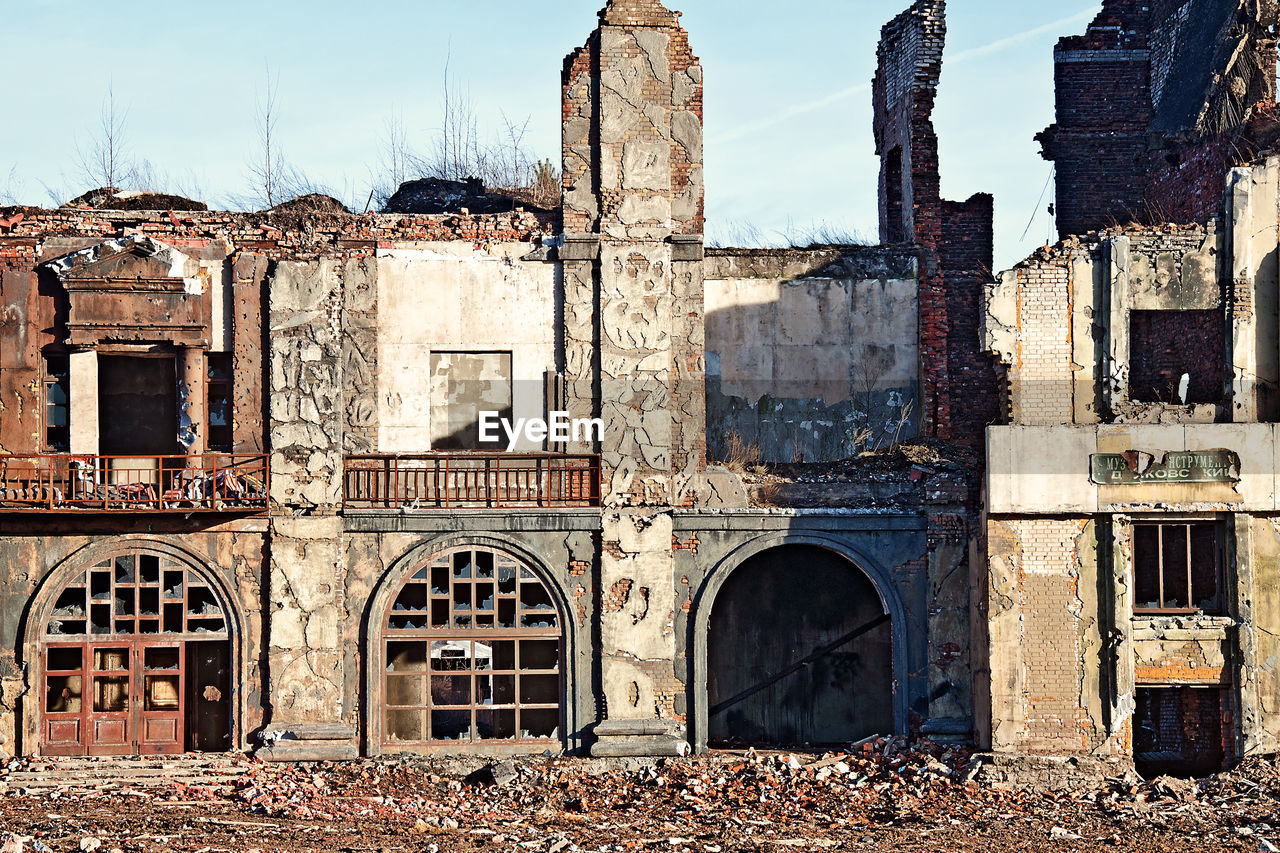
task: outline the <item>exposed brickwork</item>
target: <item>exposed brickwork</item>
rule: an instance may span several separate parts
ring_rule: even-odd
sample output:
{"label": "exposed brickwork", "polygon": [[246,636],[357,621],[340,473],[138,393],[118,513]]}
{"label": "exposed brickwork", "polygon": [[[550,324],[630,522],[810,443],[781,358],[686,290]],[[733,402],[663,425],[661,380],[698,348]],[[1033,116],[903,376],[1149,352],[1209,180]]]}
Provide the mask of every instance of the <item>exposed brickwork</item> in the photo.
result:
{"label": "exposed brickwork", "polygon": [[1079,587],[1079,567],[1075,564],[1077,542],[1088,522],[1077,519],[1038,519],[1016,521],[1021,540],[1022,558],[1018,581],[1023,627],[1021,650],[1025,681],[1023,685],[1025,716],[1022,746],[1029,753],[1080,752],[1092,748],[1090,733],[1095,727],[1081,703],[1081,628],[1082,612]]}
{"label": "exposed brickwork", "polygon": [[1165,0],[1108,0],[1084,35],[1062,38],[1055,52],[1056,123],[1038,136],[1045,157],[1056,165],[1058,233],[1080,234],[1129,221],[1170,220],[1184,222],[1203,218],[1213,198],[1220,198],[1223,167],[1242,162],[1250,156],[1246,146],[1232,146],[1237,128],[1255,112],[1270,126],[1275,96],[1276,46],[1271,34],[1275,10],[1244,0],[1224,13],[1204,3]]}
{"label": "exposed brickwork", "polygon": [[1129,386],[1131,399],[1144,402],[1178,402],[1177,395],[1182,375],[1189,375],[1187,403],[1218,403],[1222,401],[1225,377],[1225,321],[1221,310],[1195,310],[1191,311],[1133,311],[1130,317],[1130,371]]}
{"label": "exposed brickwork", "polygon": [[320,257],[355,256],[391,247],[394,242],[423,241],[457,241],[483,243],[534,240],[550,234],[554,228],[553,218],[546,214],[520,211],[509,214],[476,215],[306,214],[286,220],[279,215],[224,212],[184,212],[173,216],[167,212],[107,211],[67,209],[0,208],[0,218],[20,211],[24,218],[7,228],[0,228],[0,264],[12,269],[29,268],[38,262],[38,246],[50,236],[104,239],[139,233],[180,249],[203,248],[215,240],[228,240],[239,250],[260,252],[275,260],[308,260]]}
{"label": "exposed brickwork", "polygon": [[[672,543],[672,547],[673,551],[687,551],[692,554],[696,554],[698,549],[699,542],[697,534],[693,533],[687,540],[680,540],[678,536],[673,536]],[[687,586],[687,578],[685,582]]]}
{"label": "exposed brickwork", "polygon": [[631,590],[634,584],[633,579],[625,578],[615,581],[611,586],[603,601],[602,608],[605,612],[615,613],[621,612],[630,597]]}
{"label": "exposed brickwork", "polygon": [[1000,405],[993,362],[978,349],[978,325],[981,285],[990,281],[993,258],[993,197],[981,193],[962,203],[941,199],[937,136],[931,119],[941,72],[946,29],[944,0],[919,0],[883,28],[878,54],[878,69],[873,84],[874,124],[877,152],[881,156],[880,199],[881,238],[886,242],[912,241],[922,248],[919,299],[923,426],[932,436],[974,446],[981,445],[985,427],[999,419]]}

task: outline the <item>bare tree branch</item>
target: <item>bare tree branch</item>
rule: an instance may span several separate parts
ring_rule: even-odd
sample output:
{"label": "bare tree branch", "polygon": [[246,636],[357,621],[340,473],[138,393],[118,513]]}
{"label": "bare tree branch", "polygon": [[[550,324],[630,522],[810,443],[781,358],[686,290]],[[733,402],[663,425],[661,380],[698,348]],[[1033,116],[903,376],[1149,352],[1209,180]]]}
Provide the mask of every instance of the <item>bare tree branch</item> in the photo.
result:
{"label": "bare tree branch", "polygon": [[77,145],[77,159],[80,172],[93,189],[99,187],[121,189],[134,178],[134,165],[128,150],[126,140],[127,111],[119,111],[114,100],[113,82],[109,85],[107,97],[100,110],[99,126],[87,149]]}
{"label": "bare tree branch", "polygon": [[278,80],[268,64],[266,68],[265,93],[259,93],[256,115],[258,149],[248,164],[248,177],[250,185],[250,203],[269,209],[286,200],[284,191],[290,170],[280,149],[276,128],[279,116],[277,106]]}
{"label": "bare tree branch", "polygon": [[22,183],[17,174],[17,169],[15,165],[10,170],[6,178],[3,186],[0,186],[0,204],[9,205],[19,205],[19,197],[22,191]]}

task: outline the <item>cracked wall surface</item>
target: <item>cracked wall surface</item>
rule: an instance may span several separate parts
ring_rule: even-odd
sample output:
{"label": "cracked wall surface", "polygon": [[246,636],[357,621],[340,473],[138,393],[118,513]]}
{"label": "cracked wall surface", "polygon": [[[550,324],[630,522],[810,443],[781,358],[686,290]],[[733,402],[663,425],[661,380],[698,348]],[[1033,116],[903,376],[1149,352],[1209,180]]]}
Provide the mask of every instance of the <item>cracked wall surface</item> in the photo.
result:
{"label": "cracked wall surface", "polygon": [[338,514],[342,502],[343,366],[340,320],[344,302],[342,267],[328,258],[310,263],[279,263],[270,283],[270,437],[272,449],[271,496],[276,503],[293,509],[291,515],[277,514],[271,518],[269,660],[273,725],[336,721],[342,707],[344,651],[339,628],[346,616],[341,594],[344,568],[342,522]]}
{"label": "cracked wall surface", "polygon": [[706,286],[708,410],[710,450],[714,458],[726,459],[732,436],[759,448],[765,462],[834,461],[916,435],[918,427],[918,320],[915,256],[892,249],[852,251],[711,252]]}

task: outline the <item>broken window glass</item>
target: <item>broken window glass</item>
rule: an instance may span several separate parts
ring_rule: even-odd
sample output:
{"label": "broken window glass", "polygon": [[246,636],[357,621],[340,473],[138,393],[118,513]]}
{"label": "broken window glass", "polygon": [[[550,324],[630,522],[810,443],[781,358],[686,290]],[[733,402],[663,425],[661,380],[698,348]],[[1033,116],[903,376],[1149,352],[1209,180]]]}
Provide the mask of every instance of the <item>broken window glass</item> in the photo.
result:
{"label": "broken window glass", "polygon": [[206,356],[207,421],[207,443],[209,451],[230,452],[233,444],[232,431],[232,386],[231,355],[226,353],[211,353]]}
{"label": "broken window glass", "polygon": [[388,611],[385,624],[384,739],[389,744],[492,740],[552,741],[559,737],[562,703],[560,615],[546,587],[534,572],[498,552],[466,548],[439,555],[407,580]]}
{"label": "broken window glass", "polygon": [[69,452],[69,363],[68,356],[64,354],[52,354],[45,357],[45,442],[48,450],[55,452]]}

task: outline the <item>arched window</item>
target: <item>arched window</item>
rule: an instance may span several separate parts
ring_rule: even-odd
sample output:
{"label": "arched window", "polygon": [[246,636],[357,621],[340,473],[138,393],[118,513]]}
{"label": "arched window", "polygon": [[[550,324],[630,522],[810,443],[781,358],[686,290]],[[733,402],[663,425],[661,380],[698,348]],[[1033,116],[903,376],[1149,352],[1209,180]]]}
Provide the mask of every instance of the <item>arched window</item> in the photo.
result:
{"label": "arched window", "polygon": [[42,628],[41,651],[44,685],[42,752],[46,754],[146,754],[226,750],[230,745],[230,635],[227,615],[213,588],[198,572],[168,556],[136,550],[105,558],[76,575],[60,590]]}
{"label": "arched window", "polygon": [[383,629],[385,670],[383,674],[383,737],[384,747],[437,748],[460,742],[498,741],[539,743],[560,741],[562,724],[562,618],[546,587],[529,567],[498,551],[470,547],[453,549],[434,556],[404,583],[384,616]]}

